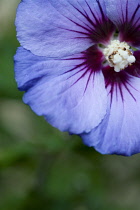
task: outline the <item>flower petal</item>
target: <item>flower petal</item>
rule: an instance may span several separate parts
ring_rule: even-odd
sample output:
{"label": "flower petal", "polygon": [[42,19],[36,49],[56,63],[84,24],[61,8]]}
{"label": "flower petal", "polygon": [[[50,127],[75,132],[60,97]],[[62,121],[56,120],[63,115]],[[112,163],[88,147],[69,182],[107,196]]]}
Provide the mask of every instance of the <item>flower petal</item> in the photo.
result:
{"label": "flower petal", "polygon": [[44,57],[34,56],[31,52],[26,50],[22,48],[19,48],[15,57],[15,76],[20,90],[26,91],[24,98],[24,102],[30,105],[34,112],[45,117],[49,123],[63,131],[68,131],[72,133],[78,134],[82,132],[88,132],[100,123],[106,113],[107,101],[107,94],[105,88],[104,79],[102,74],[100,70],[101,66],[102,53],[95,47],[93,49],[89,49],[88,52],[82,53],[74,57],[70,57],[66,59],[49,60]]}
{"label": "flower petal", "polygon": [[88,134],[82,134],[83,142],[89,146],[94,146],[96,150],[103,154],[116,154],[129,156],[140,152],[140,124],[139,126],[140,118],[140,112],[139,114],[140,106],[140,79],[129,75],[126,73],[124,73],[124,77],[127,82],[121,83],[121,87],[119,81],[115,84],[113,90],[111,84],[107,87],[109,98],[109,105],[106,117],[104,119],[99,125]]}
{"label": "flower petal", "polygon": [[107,14],[108,16],[118,28],[120,37],[120,41],[125,41],[131,44],[132,46],[140,48],[140,1],[138,0],[106,0],[105,3],[106,1]]}
{"label": "flower petal", "polygon": [[88,1],[83,0],[77,1],[73,0],[67,1],[69,0],[46,0],[48,1],[40,0],[33,1],[31,0],[23,0],[19,5],[16,18],[17,36],[22,46],[36,55],[42,56],[53,57],[62,57],[72,55],[83,51],[87,49],[95,43],[100,42],[104,42],[108,41],[113,32],[114,28],[113,24],[108,20],[105,14],[104,0],[97,1],[87,0]]}

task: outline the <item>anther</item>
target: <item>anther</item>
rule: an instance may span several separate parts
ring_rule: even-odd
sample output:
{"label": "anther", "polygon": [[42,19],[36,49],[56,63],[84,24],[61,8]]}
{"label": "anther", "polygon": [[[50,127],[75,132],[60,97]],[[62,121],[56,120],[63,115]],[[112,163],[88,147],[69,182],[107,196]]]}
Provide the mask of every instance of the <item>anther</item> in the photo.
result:
{"label": "anther", "polygon": [[103,52],[108,63],[111,67],[114,67],[114,70],[117,72],[119,72],[124,69],[130,65],[132,65],[136,60],[133,54],[130,50],[130,46],[125,42],[121,42],[118,40],[113,40],[110,45],[107,46],[103,51]]}

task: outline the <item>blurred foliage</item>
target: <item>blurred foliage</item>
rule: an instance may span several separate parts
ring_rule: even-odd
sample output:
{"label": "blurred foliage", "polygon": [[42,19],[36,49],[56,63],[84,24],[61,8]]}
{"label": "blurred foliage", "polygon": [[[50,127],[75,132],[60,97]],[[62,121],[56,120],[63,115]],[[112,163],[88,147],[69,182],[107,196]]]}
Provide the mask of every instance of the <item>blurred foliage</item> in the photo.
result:
{"label": "blurred foliage", "polygon": [[13,61],[13,57],[19,44],[17,43],[14,22],[14,18],[16,6],[19,1],[10,0],[15,6],[11,12],[13,12],[13,16],[7,16],[7,21],[9,21],[9,26],[0,36],[0,209],[5,210],[65,210],[115,210],[139,210],[140,178],[140,154],[130,157],[102,155],[96,152],[93,148],[89,148],[84,145],[79,137],[70,135],[63,133],[52,127],[41,117],[36,116],[29,107],[23,104],[22,99],[23,94],[18,91],[14,80]]}

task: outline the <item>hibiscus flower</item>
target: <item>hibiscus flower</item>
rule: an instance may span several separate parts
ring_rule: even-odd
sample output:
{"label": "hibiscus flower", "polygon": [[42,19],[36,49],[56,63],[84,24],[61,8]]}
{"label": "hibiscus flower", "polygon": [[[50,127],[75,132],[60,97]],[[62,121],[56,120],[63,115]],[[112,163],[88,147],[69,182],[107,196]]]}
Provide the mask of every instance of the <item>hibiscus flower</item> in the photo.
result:
{"label": "hibiscus flower", "polygon": [[15,77],[19,90],[25,91],[23,101],[30,106],[35,113],[43,117],[53,126],[62,131],[66,131],[72,134],[80,135],[86,145],[94,147],[98,151],[103,154],[117,154],[130,156],[131,155],[140,152],[140,50],[140,0],[55,0],[22,0],[18,7],[16,19],[17,37],[21,45],[18,49],[14,58],[15,62]]}

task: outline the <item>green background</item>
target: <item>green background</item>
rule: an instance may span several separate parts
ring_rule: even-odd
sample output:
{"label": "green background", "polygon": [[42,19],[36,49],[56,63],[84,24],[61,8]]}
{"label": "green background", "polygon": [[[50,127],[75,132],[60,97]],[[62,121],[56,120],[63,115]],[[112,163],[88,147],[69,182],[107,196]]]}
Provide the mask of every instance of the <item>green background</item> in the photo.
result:
{"label": "green background", "polygon": [[101,155],[93,149],[83,145],[81,139],[76,136],[70,136],[66,133],[63,133],[52,127],[41,117],[36,116],[27,105],[23,104],[22,99],[23,93],[18,91],[14,80],[13,59],[16,49],[19,45],[16,39],[16,35],[14,23],[16,10],[19,0],[0,0],[0,210],[66,210],[92,210],[96,209],[103,210],[140,210],[140,154],[130,157],[125,157],[113,155]]}

